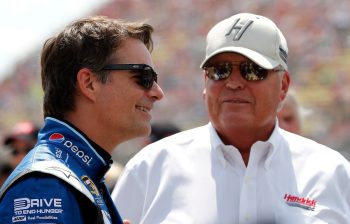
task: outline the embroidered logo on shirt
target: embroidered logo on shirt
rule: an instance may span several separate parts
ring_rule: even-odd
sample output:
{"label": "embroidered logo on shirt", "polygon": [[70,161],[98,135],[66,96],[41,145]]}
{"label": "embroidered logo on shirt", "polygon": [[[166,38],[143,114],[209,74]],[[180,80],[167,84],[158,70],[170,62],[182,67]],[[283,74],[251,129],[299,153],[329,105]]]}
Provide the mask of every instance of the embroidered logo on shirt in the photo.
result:
{"label": "embroidered logo on shirt", "polygon": [[[100,194],[98,189],[94,183],[88,176],[84,175],[80,177],[84,183],[88,188],[88,189],[93,196],[95,200],[96,203],[100,206],[104,206],[104,201],[101,194]],[[107,212],[105,215],[109,215]]]}
{"label": "embroidered logo on shirt", "polygon": [[51,141],[60,143],[64,141],[64,139],[65,139],[63,135],[59,133],[56,133],[52,134],[49,138],[50,142]]}
{"label": "embroidered logo on shirt", "polygon": [[[80,149],[79,148],[76,144],[75,146],[72,141],[66,140],[65,139],[64,135],[63,135],[60,133],[55,133],[50,135],[49,140],[50,141],[58,143],[63,143],[64,146],[68,148],[78,157],[82,160],[82,162],[89,166],[91,166],[92,160],[93,160],[92,156],[88,155],[87,154],[86,152]],[[62,157],[62,152],[57,150],[56,151],[56,157],[61,159]]]}
{"label": "embroidered logo on shirt", "polygon": [[315,199],[300,197],[289,194],[285,194],[284,199],[287,205],[295,207],[299,207],[308,210],[312,210],[313,212],[316,206],[317,201]]}
{"label": "embroidered logo on shirt", "polygon": [[92,180],[87,176],[85,175],[84,174],[81,178],[86,186],[88,186],[89,190],[91,193],[97,195],[95,196],[99,196],[99,192],[96,186]]}
{"label": "embroidered logo on shirt", "polygon": [[36,224],[38,220],[39,221],[46,221],[45,223],[50,220],[50,224],[52,220],[57,220],[59,215],[63,214],[62,198],[16,198],[13,202],[14,214],[12,217],[12,223],[28,221],[32,223],[33,220]]}

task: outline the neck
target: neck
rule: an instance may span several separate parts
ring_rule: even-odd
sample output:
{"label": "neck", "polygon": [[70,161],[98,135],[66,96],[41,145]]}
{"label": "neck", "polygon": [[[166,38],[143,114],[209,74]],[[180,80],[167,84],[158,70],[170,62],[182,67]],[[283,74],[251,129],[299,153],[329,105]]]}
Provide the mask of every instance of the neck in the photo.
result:
{"label": "neck", "polygon": [[101,147],[107,152],[112,155],[112,152],[118,144],[114,140],[110,138],[106,138],[107,134],[103,132],[103,129],[101,129],[99,124],[90,119],[86,120],[83,115],[80,116],[71,114],[67,116],[64,118],[87,136],[90,140],[94,142]]}

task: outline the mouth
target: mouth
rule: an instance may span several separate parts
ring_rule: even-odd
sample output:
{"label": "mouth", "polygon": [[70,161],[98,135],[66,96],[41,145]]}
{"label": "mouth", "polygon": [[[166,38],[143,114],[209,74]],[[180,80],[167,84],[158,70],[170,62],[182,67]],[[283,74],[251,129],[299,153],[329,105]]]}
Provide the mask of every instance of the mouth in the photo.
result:
{"label": "mouth", "polygon": [[140,110],[147,113],[151,111],[151,108],[149,107],[144,106],[136,105],[136,109],[139,110]]}
{"label": "mouth", "polygon": [[249,102],[249,101],[242,99],[230,99],[222,101],[225,103],[231,103],[244,104],[248,104]]}

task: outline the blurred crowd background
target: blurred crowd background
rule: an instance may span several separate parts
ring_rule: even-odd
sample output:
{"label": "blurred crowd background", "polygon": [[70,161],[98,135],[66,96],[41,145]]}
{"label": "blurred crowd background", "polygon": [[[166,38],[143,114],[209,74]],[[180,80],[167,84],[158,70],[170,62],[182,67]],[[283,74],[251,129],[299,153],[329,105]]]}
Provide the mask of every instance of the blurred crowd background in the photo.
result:
{"label": "blurred crowd background", "polygon": [[[303,109],[304,120],[303,125],[303,135],[311,138],[334,148],[350,158],[350,43],[350,0],[344,0],[275,0],[259,0],[253,1],[231,0],[179,0],[175,1],[157,0],[114,0],[104,4],[94,11],[87,15],[100,15],[137,21],[144,20],[154,26],[154,50],[152,54],[159,78],[159,82],[165,93],[165,98],[157,104],[152,114],[154,122],[169,122],[175,124],[183,130],[207,123],[207,118],[202,97],[203,79],[201,70],[199,66],[205,55],[205,37],[210,28],[220,20],[239,12],[249,12],[263,15],[275,21],[285,35],[289,46],[289,66],[292,77],[292,87]],[[30,120],[39,125],[43,123],[42,112],[42,96],[39,60],[41,49],[37,49],[18,63],[13,71],[0,84],[0,108],[1,114],[0,135],[4,136],[16,123],[22,120]],[[119,146],[113,155],[116,160],[123,164],[142,146],[142,139],[137,139]]]}

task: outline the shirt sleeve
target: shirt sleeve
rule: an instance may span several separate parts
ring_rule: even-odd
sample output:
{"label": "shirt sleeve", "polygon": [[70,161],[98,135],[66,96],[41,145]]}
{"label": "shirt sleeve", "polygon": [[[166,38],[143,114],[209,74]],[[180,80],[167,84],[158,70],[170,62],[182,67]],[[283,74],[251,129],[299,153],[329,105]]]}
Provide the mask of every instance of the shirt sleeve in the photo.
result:
{"label": "shirt sleeve", "polygon": [[95,209],[94,205],[91,203],[82,208],[81,197],[79,192],[59,178],[49,175],[36,173],[20,179],[9,188],[6,192],[0,203],[0,223],[53,223],[71,223],[78,224],[83,223],[86,218],[84,214],[91,212],[96,215],[95,211],[84,211],[84,209]]}
{"label": "shirt sleeve", "polygon": [[118,181],[111,195],[112,199],[121,215],[123,219],[127,219],[131,221],[131,223],[141,223],[141,217],[143,208],[145,201],[143,188],[140,183],[134,175],[129,169],[125,169],[121,177],[118,178]]}

